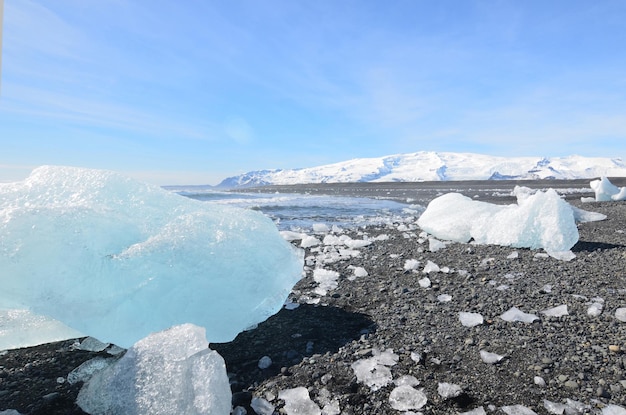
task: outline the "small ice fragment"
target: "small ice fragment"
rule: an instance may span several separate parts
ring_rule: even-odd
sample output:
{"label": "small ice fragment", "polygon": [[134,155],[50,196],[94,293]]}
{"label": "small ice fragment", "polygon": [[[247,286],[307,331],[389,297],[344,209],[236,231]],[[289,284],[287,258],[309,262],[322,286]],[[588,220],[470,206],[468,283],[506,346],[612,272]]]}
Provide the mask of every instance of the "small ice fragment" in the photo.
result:
{"label": "small ice fragment", "polygon": [[418,284],[423,288],[427,288],[431,286],[431,282],[429,278],[427,277],[421,278],[423,279],[418,280]]}
{"label": "small ice fragment", "polygon": [[392,408],[401,411],[408,411],[414,409],[421,409],[427,402],[427,396],[421,391],[407,385],[399,386],[392,390],[389,396],[389,402]]}
{"label": "small ice fragment", "polygon": [[104,350],[111,345],[108,343],[104,343],[95,338],[91,337],[86,337],[76,348],[80,350],[96,352],[100,352]]}
{"label": "small ice fragment", "polygon": [[619,320],[619,321],[626,322],[626,308],[617,308],[615,312],[615,318]]}
{"label": "small ice fragment", "polygon": [[566,415],[574,414],[578,414],[589,413],[589,411],[591,407],[590,406],[578,401],[575,401],[569,398],[566,398],[566,409],[565,411]]}
{"label": "small ice fragment", "polygon": [[436,252],[446,247],[446,243],[445,243],[434,238],[430,238],[428,239],[429,243],[429,250],[432,252]]}
{"label": "small ice fragment", "polygon": [[544,399],[544,408],[551,414],[560,415],[564,414],[565,411],[567,407],[565,404],[554,402]]}
{"label": "small ice fragment", "polygon": [[544,387],[546,386],[546,383],[544,379],[540,376],[535,376],[533,379],[534,382],[537,386]]}
{"label": "small ice fragment", "polygon": [[72,385],[81,382],[86,382],[97,372],[115,363],[116,359],[112,358],[106,358],[98,356],[92,359],[86,361],[70,372],[67,377],[67,382]]}
{"label": "small ice fragment", "polygon": [[388,366],[393,366],[398,362],[399,356],[394,353],[391,349],[381,352],[373,349],[373,357],[356,361],[351,366],[358,381],[367,385],[373,392],[383,387],[392,382],[392,375]]}
{"label": "small ice fragment", "polygon": [[308,248],[320,245],[321,241],[315,237],[307,235],[302,238],[300,245],[301,248]]}
{"label": "small ice fragment", "polygon": [[432,261],[428,260],[422,272],[425,273],[440,272],[440,267]]}
{"label": "small ice fragment", "polygon": [[546,259],[550,257],[551,256],[546,253],[538,252],[540,253],[535,253],[534,256],[535,259]]}
{"label": "small ice fragment", "polygon": [[271,415],[275,412],[275,407],[270,402],[263,398],[256,397],[252,397],[251,403],[250,405],[253,410],[259,415]]}
{"label": "small ice fragment", "polygon": [[442,294],[436,297],[439,302],[448,302],[452,300],[452,296],[448,294]]}
{"label": "small ice fragment", "polygon": [[500,316],[504,321],[510,322],[514,322],[518,321],[527,323],[531,323],[534,321],[539,319],[539,317],[533,314],[525,313],[515,307],[513,307],[507,311]]}
{"label": "small ice fragment", "polygon": [[569,314],[568,313],[567,305],[565,304],[559,306],[541,311],[541,313],[549,317],[561,317]]}
{"label": "small ice fragment", "polygon": [[483,350],[480,350],[480,354],[481,358],[484,363],[493,364],[500,362],[504,357],[505,356],[501,355]]}
{"label": "small ice fragment", "polygon": [[551,293],[552,291],[552,285],[548,284],[547,284],[543,286],[542,291],[546,293]]}
{"label": "small ice fragment", "polygon": [[483,324],[484,320],[482,315],[478,313],[466,312],[459,312],[459,318],[462,325],[466,327],[471,327]]}
{"label": "small ice fragment", "polygon": [[502,411],[509,415],[536,415],[538,414],[526,406],[520,405],[513,405],[511,406],[505,406],[501,407]]}
{"label": "small ice fragment", "polygon": [[411,352],[410,355],[411,360],[412,360],[417,363],[419,363],[422,359],[422,355],[419,353],[415,352]]}
{"label": "small ice fragment", "polygon": [[592,317],[596,317],[600,315],[602,313],[604,305],[604,299],[600,298],[601,297],[597,297],[592,299],[593,302],[589,304],[589,306],[587,310],[587,314]]}
{"label": "small ice fragment", "polygon": [[321,415],[321,409],[310,398],[307,388],[303,387],[295,387],[297,388],[288,389],[279,391],[278,398],[285,401],[285,410],[288,415]]}
{"label": "small ice fragment", "polygon": [[326,295],[328,291],[338,288],[338,283],[339,273],[335,271],[318,268],[313,271],[313,278],[319,285],[314,290],[315,293],[322,296]]}
{"label": "small ice fragment", "polygon": [[343,243],[349,248],[355,249],[364,247],[369,245],[373,242],[369,240],[360,240],[346,239]]}
{"label": "small ice fragment", "polygon": [[609,405],[608,405],[602,409],[602,415],[626,415],[626,408],[617,405],[611,404]]}
{"label": "small ice fragment", "polygon": [[460,413],[459,415],[486,415],[486,412],[483,406],[481,406],[472,410]]}
{"label": "small ice fragment", "polygon": [[410,271],[411,270],[415,270],[419,267],[420,263],[418,260],[412,259],[408,259],[407,261],[406,259],[404,266],[404,270]]}
{"label": "small ice fragment", "polygon": [[326,224],[322,223],[314,223],[312,226],[313,231],[316,233],[326,233],[330,232],[330,228]]}
{"label": "small ice fragment", "polygon": [[272,361],[270,357],[268,356],[263,356],[258,362],[258,367],[263,370],[268,368],[272,365]]}
{"label": "small ice fragment", "polygon": [[366,268],[360,267],[351,266],[348,268],[352,267],[354,277],[364,277],[368,276],[368,272],[364,269]]}
{"label": "small ice fragment", "polygon": [[452,398],[457,397],[462,394],[463,390],[460,386],[456,384],[446,383],[438,383],[438,393],[444,400]]}
{"label": "small ice fragment", "polygon": [[416,386],[419,384],[419,380],[413,376],[409,375],[404,375],[394,381],[395,386],[401,386],[405,385],[412,386]]}
{"label": "small ice fragment", "polygon": [[506,257],[508,258],[506,259],[516,259],[520,256],[519,255],[518,251],[514,251]]}
{"label": "small ice fragment", "polygon": [[570,261],[575,258],[576,258],[576,255],[570,250],[566,250],[568,251],[549,251],[548,254],[549,256],[558,260],[565,261]]}

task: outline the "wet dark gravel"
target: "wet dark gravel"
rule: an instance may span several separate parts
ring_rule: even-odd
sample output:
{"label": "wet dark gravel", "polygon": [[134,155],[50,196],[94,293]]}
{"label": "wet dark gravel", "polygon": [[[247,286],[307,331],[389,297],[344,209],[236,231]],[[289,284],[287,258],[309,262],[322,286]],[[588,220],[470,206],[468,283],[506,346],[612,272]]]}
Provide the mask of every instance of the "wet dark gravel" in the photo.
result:
{"label": "wet dark gravel", "polygon": [[[543,399],[561,403],[570,398],[587,406],[586,412],[595,413],[608,404],[626,406],[626,324],[615,319],[615,309],[626,306],[626,203],[574,203],[581,207],[608,215],[608,220],[579,225],[580,241],[573,249],[577,257],[568,263],[536,255],[539,251],[467,244],[452,244],[436,252],[430,252],[428,242],[419,243],[420,230],[410,223],[390,228],[369,228],[350,235],[353,239],[373,238],[383,234],[389,237],[358,249],[361,255],[324,264],[318,248],[307,249],[308,273],[296,286],[290,298],[302,304],[294,310],[285,309],[254,329],[240,334],[233,342],[211,345],[224,356],[232,382],[235,405],[247,408],[249,415],[251,398],[266,398],[282,414],[284,402],[277,398],[281,390],[303,386],[320,407],[332,400],[344,414],[399,414],[388,402],[393,383],[374,391],[357,380],[351,365],[381,350],[392,349],[399,361],[390,368],[394,380],[406,375],[415,376],[429,401],[419,410],[426,414],[454,414],[483,406],[488,413],[506,405],[523,405],[544,415]],[[15,408],[23,414],[82,414],[73,403],[79,387],[59,380],[96,353],[73,350],[70,341],[7,351],[0,355],[0,410]],[[322,297],[312,292],[317,286],[311,272],[316,266],[339,272],[338,286]],[[539,317],[534,323],[504,322],[499,316],[513,306]],[[455,399],[443,399],[436,390],[443,381],[461,386],[463,393]],[[486,322],[475,327],[464,327],[459,320],[459,312],[481,313]],[[428,260],[451,270],[428,274],[431,286],[424,288],[419,281],[427,275],[420,272]],[[596,317],[587,316],[588,305],[595,296],[604,299],[603,313]],[[505,356],[498,364],[484,364],[478,351],[485,350]],[[566,303],[569,315],[549,318],[540,312]],[[369,275],[351,280],[353,266],[363,267]],[[404,269],[405,260],[418,260],[422,264],[414,271]],[[266,355],[273,363],[261,370],[257,362]],[[446,303],[437,299],[442,293],[453,297]],[[546,385],[535,384],[535,377],[541,377]],[[518,258],[507,258],[515,250]],[[319,304],[309,304],[318,298]]]}

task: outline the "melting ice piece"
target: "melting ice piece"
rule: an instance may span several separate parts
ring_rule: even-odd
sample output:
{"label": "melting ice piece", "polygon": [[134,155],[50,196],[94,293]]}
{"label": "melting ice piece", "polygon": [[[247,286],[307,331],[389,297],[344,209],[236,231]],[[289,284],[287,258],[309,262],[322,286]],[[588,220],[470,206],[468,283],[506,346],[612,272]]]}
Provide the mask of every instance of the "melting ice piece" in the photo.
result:
{"label": "melting ice piece", "polygon": [[406,259],[404,266],[404,270],[410,271],[411,270],[416,270],[420,264],[420,261],[413,259],[408,259],[407,261]]}
{"label": "melting ice piece", "polygon": [[437,296],[437,300],[440,302],[448,302],[452,300],[452,296],[448,294],[441,294]]}
{"label": "melting ice piece", "polygon": [[319,284],[314,290],[315,293],[322,296],[326,295],[329,290],[333,290],[338,287],[338,283],[339,273],[335,271],[331,270],[327,270],[322,268],[316,268],[313,273],[313,279]]}
{"label": "melting ice piece", "polygon": [[408,411],[414,409],[421,409],[427,402],[427,398],[422,390],[418,390],[408,385],[404,385],[396,387],[392,390],[389,396],[389,401],[392,408],[401,411]]}
{"label": "melting ice piece", "polygon": [[423,288],[429,288],[431,285],[431,280],[427,277],[421,278],[423,279],[418,280],[418,284]]}
{"label": "melting ice piece", "polygon": [[275,408],[270,402],[263,398],[256,397],[252,397],[251,403],[250,405],[253,410],[259,415],[273,415]]}
{"label": "melting ice piece", "polygon": [[36,313],[50,316],[85,334],[126,347],[153,332],[186,322],[206,327],[209,340],[216,342],[230,341],[241,331],[262,321],[279,310],[294,284],[301,278],[303,259],[302,251],[295,248],[282,238],[271,220],[259,212],[197,201],[107,171],[48,166],[36,169],[25,181],[0,185],[0,233],[2,237],[0,268],[2,275],[1,305],[10,308],[29,308]]}
{"label": "melting ice piece", "polygon": [[537,415],[537,413],[531,409],[525,406],[521,405],[513,405],[509,406],[505,406],[501,407],[502,411],[509,415]]}
{"label": "melting ice piece", "polygon": [[533,314],[525,313],[515,307],[513,307],[504,313],[500,317],[505,321],[510,322],[514,322],[518,321],[520,322],[531,323],[534,321],[539,319],[539,317]]}
{"label": "melting ice piece", "polygon": [[288,389],[279,391],[278,398],[284,400],[285,404],[284,408],[287,415],[321,415],[321,410],[317,404],[311,400],[307,388],[303,387],[295,387],[297,388]]}
{"label": "melting ice piece", "polygon": [[422,272],[425,273],[441,272],[440,271],[440,267],[435,263],[429,260],[428,260]]}
{"label": "melting ice piece", "polygon": [[455,384],[447,383],[438,383],[438,393],[444,400],[454,398],[459,396],[463,393],[463,389],[459,385]]}
{"label": "melting ice piece", "polygon": [[133,345],[119,361],[97,373],[82,387],[77,399],[77,404],[86,412],[92,415],[119,414],[136,415],[175,414],[194,414],[207,413],[219,415],[228,415],[231,410],[231,392],[224,362],[218,353],[208,348],[204,329],[190,324],[185,324],[150,335]]}
{"label": "melting ice piece", "polygon": [[626,415],[626,408],[617,405],[611,404],[609,405],[608,405],[602,409],[602,415]]}
{"label": "melting ice piece", "polygon": [[482,315],[478,313],[466,312],[459,312],[459,319],[462,325],[466,327],[473,327],[478,325],[483,324],[484,320]]}
{"label": "melting ice piece", "polygon": [[615,312],[615,318],[619,320],[619,321],[626,322],[626,308],[617,308]]}
{"label": "melting ice piece", "polygon": [[486,412],[483,406],[481,406],[472,410],[460,413],[459,415],[486,415]]}
{"label": "melting ice piece", "polygon": [[549,253],[562,256],[562,252],[570,250],[578,240],[578,231],[572,206],[560,198],[553,189],[543,192],[539,192],[520,199],[517,205],[502,206],[474,200],[457,193],[449,193],[432,200],[417,222],[422,229],[441,239],[459,242],[468,242],[472,239],[481,244],[492,244],[517,247],[525,247],[533,249],[543,248]]}
{"label": "melting ice piece", "polygon": [[626,200],[626,188],[619,188],[611,183],[608,178],[602,176],[600,180],[594,180],[590,182],[590,187],[595,193],[595,201],[622,201]]}
{"label": "melting ice piece", "polygon": [[358,360],[351,365],[352,368],[358,381],[367,385],[373,392],[383,387],[392,382],[392,375],[389,366],[394,366],[398,361],[399,357],[389,348],[388,350],[381,352],[374,351],[374,356],[370,358]]}
{"label": "melting ice piece", "polygon": [[13,349],[68,339],[84,337],[84,334],[67,326],[59,321],[49,317],[38,315],[26,309],[0,309],[0,350]]}
{"label": "melting ice piece", "polygon": [[567,407],[565,404],[550,401],[546,399],[544,399],[543,404],[544,404],[544,408],[551,414],[560,415],[564,414],[565,411]]}
{"label": "melting ice piece", "polygon": [[541,313],[549,317],[559,317],[564,316],[569,314],[568,312],[568,308],[566,304],[564,304],[559,306],[541,311]]}
{"label": "melting ice piece", "polygon": [[590,303],[588,308],[587,310],[587,314],[592,317],[596,317],[600,315],[602,313],[604,305],[604,299],[599,297],[596,297],[592,299],[592,303]]}
{"label": "melting ice piece", "polygon": [[505,356],[501,355],[483,350],[480,350],[480,356],[482,361],[489,364],[493,364],[497,363],[503,359],[504,357]]}

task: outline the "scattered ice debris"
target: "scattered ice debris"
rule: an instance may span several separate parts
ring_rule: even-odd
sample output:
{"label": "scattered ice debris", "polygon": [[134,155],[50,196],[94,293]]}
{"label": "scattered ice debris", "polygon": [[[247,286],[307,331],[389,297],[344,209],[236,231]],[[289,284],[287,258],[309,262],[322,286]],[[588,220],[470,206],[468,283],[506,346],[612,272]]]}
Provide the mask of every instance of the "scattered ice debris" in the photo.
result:
{"label": "scattered ice debris", "polygon": [[609,405],[608,405],[602,409],[602,415],[626,415],[626,408],[617,405],[611,404]]}
{"label": "scattered ice debris", "polygon": [[407,411],[415,409],[420,410],[427,402],[427,398],[422,390],[418,390],[409,385],[397,386],[392,390],[389,396],[389,402],[392,408],[401,411]]}
{"label": "scattered ice debris", "polygon": [[483,406],[481,406],[472,410],[460,413],[459,415],[486,415],[486,412]]}
{"label": "scattered ice debris", "polygon": [[506,259],[515,259],[519,258],[519,254],[518,251],[514,251],[506,257],[508,258]]}
{"label": "scattered ice debris", "polygon": [[268,356],[264,356],[260,358],[258,362],[258,367],[263,370],[269,368],[272,364],[272,359]]}
{"label": "scattered ice debris", "polygon": [[431,281],[428,277],[424,277],[424,278],[418,280],[418,284],[423,288],[429,288],[431,285]]}
{"label": "scattered ice debris", "polygon": [[595,191],[595,201],[622,201],[626,200],[626,187],[619,188],[610,182],[608,178],[602,176],[601,179],[591,181],[590,184],[591,189]]}
{"label": "scattered ice debris", "polygon": [[422,271],[424,273],[428,273],[426,274],[440,272],[440,267],[435,263],[429,260],[428,260]]}
{"label": "scattered ice debris", "polygon": [[351,365],[352,368],[358,381],[367,385],[373,392],[392,382],[392,375],[389,367],[394,365],[398,362],[399,356],[394,353],[392,349],[381,352],[374,348],[373,352],[374,356],[370,358],[358,360]]}
{"label": "scattered ice debris", "polygon": [[258,415],[272,415],[275,410],[275,406],[268,401],[266,399],[254,396],[252,398],[250,406]]}
{"label": "scattered ice debris", "polygon": [[152,334],[133,345],[124,356],[115,363],[96,373],[81,389],[76,402],[84,411],[93,415],[117,414],[140,415],[174,413],[206,413],[226,415],[231,412],[231,391],[224,361],[218,353],[208,348],[204,329],[190,324],[185,324]]}
{"label": "scattered ice debris", "polygon": [[338,272],[321,268],[318,268],[313,271],[313,277],[314,281],[318,283],[318,287],[314,288],[314,292],[319,295],[322,296],[326,295],[328,291],[336,289],[338,286],[338,279],[340,274]]}
{"label": "scattered ice debris", "polygon": [[[211,342],[230,341],[241,331],[277,312],[293,286],[302,276],[303,255],[301,251],[283,239],[271,219],[258,211],[202,202],[173,193],[153,185],[144,184],[114,172],[70,167],[46,166],[36,169],[23,181],[0,186],[0,232],[3,236],[0,264],[3,274],[3,288],[0,292],[0,302],[4,307],[29,308],[38,314],[50,316],[79,331],[126,348],[150,333],[186,322],[206,327]],[[228,310],[228,318],[215,318]]]}
{"label": "scattered ice debris", "polygon": [[615,310],[615,318],[619,320],[619,321],[626,322],[626,308],[619,308]]}
{"label": "scattered ice debris", "polygon": [[429,250],[432,252],[436,252],[442,249],[444,249],[447,245],[446,243],[435,238],[430,237],[432,238],[428,238],[429,244]]}
{"label": "scattered ice debris", "polygon": [[484,320],[482,315],[478,313],[468,312],[459,312],[459,319],[462,325],[466,327],[473,327],[478,325],[483,324]]}
{"label": "scattered ice debris", "polygon": [[444,383],[438,383],[438,390],[437,388],[438,393],[444,400],[454,398],[459,396],[463,393],[463,389],[459,385],[455,384],[448,383],[442,382]]}
{"label": "scattered ice debris", "polygon": [[351,265],[347,267],[353,271],[353,275],[348,277],[348,280],[352,281],[360,277],[364,277],[368,276],[368,272],[363,267],[359,267]]}
{"label": "scattered ice debris", "polygon": [[307,235],[302,238],[300,245],[301,248],[308,248],[320,245],[321,241],[315,237]]}
{"label": "scattered ice debris", "polygon": [[393,383],[397,386],[401,386],[405,385],[412,386],[416,386],[420,383],[418,379],[411,375],[405,375],[398,378]]}
{"label": "scattered ice debris", "polygon": [[417,222],[421,228],[437,238],[465,243],[473,239],[476,243],[490,244],[537,249],[542,248],[551,254],[563,255],[559,253],[570,250],[578,240],[578,231],[572,207],[559,196],[552,188],[544,192],[540,191],[526,197],[519,198],[517,205],[502,206],[474,200],[457,193],[449,193],[432,200]]}
{"label": "scattered ice debris", "polygon": [[545,293],[551,293],[553,288],[551,284],[546,284],[542,287],[542,291]]}
{"label": "scattered ice debris", "polygon": [[520,310],[516,307],[512,307],[500,316],[504,321],[511,322],[515,322],[519,321],[520,322],[531,323],[540,318],[533,314],[525,313]]}
{"label": "scattered ice debris", "polygon": [[592,298],[592,302],[589,305],[587,309],[587,314],[592,317],[596,317],[600,315],[602,313],[604,306],[604,299],[600,297],[594,297],[596,298]]}
{"label": "scattered ice debris", "polygon": [[448,302],[452,300],[452,296],[448,294],[441,294],[437,296],[437,300],[440,302]]}
{"label": "scattered ice debris", "polygon": [[567,407],[565,404],[549,401],[551,400],[544,399],[543,404],[545,409],[551,414],[560,415],[564,414]]}
{"label": "scattered ice debris", "polygon": [[420,263],[421,262],[415,259],[409,259],[405,261],[404,266],[404,270],[408,271],[415,270],[419,267]]}
{"label": "scattered ice debris", "polygon": [[480,354],[481,360],[485,363],[490,364],[494,364],[500,362],[505,356],[490,352],[484,350],[480,350]]}
{"label": "scattered ice debris", "polygon": [[541,387],[545,387],[546,385],[545,379],[543,377],[539,376],[534,376],[533,380],[534,384]]}
{"label": "scattered ice debris", "polygon": [[549,317],[561,317],[569,314],[568,312],[568,308],[566,304],[564,304],[559,306],[541,311],[541,313]]}
{"label": "scattered ice debris", "polygon": [[312,226],[313,232],[318,233],[328,233],[332,230],[331,229],[327,224],[323,223],[314,223]]}
{"label": "scattered ice debris", "polygon": [[537,415],[537,413],[531,409],[525,406],[521,405],[513,405],[511,406],[505,406],[501,407],[502,411],[506,413],[508,415]]}
{"label": "scattered ice debris", "polygon": [[278,398],[284,400],[285,404],[284,408],[287,415],[320,415],[322,414],[321,410],[317,404],[311,400],[307,388],[303,387],[295,387],[297,388],[288,389],[279,391]]}

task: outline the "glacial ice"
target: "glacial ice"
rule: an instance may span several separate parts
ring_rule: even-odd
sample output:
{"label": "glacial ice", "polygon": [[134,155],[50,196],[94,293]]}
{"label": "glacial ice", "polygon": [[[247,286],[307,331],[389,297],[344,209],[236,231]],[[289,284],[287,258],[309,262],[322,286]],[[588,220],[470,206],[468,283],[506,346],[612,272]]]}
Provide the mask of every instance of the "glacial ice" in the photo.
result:
{"label": "glacial ice", "polygon": [[354,362],[351,366],[358,381],[367,385],[372,391],[376,391],[392,382],[392,375],[389,367],[394,365],[399,361],[399,356],[394,353],[392,349],[388,349],[382,352],[375,349],[373,351],[374,356]]}
{"label": "glacial ice", "polygon": [[512,307],[500,316],[504,321],[511,322],[518,322],[531,323],[540,318],[533,314],[523,312],[516,307]]}
{"label": "glacial ice", "polygon": [[419,218],[417,222],[422,229],[440,239],[466,243],[473,239],[477,243],[529,248],[534,249],[542,248],[548,253],[561,259],[568,259],[562,252],[568,252],[578,240],[578,230],[575,222],[578,217],[599,219],[603,216],[586,216],[561,199],[553,189],[530,194],[518,189],[518,203],[510,205],[497,205],[475,200],[457,193],[448,193],[432,200]]}
{"label": "glacial ice", "polygon": [[322,414],[321,410],[317,404],[311,400],[307,388],[303,387],[295,387],[297,388],[288,389],[279,391],[278,398],[284,400],[285,404],[284,408],[287,415],[320,415]]}
{"label": "glacial ice", "polygon": [[601,179],[591,181],[590,184],[591,189],[595,191],[595,201],[626,201],[626,187],[619,188],[610,182],[608,178],[602,176]]}
{"label": "glacial ice", "polygon": [[231,410],[231,391],[224,361],[217,352],[209,349],[204,329],[190,324],[183,324],[148,336],[137,342],[115,363],[94,374],[80,391],[76,403],[86,412],[92,415],[121,414],[131,415],[202,414],[229,415]]}
{"label": "glacial ice", "polygon": [[561,317],[569,314],[568,312],[568,308],[566,304],[564,304],[559,306],[548,309],[541,311],[541,313],[549,317]]}
{"label": "glacial ice", "polygon": [[479,351],[481,359],[484,363],[493,364],[500,362],[505,356],[483,350]]}
{"label": "glacial ice", "polygon": [[0,307],[29,310],[52,317],[83,333],[126,347],[153,332],[186,322],[206,327],[210,342],[230,341],[242,330],[262,321],[279,310],[292,287],[301,277],[303,261],[302,253],[281,238],[273,222],[259,212],[205,203],[174,194],[157,187],[140,183],[113,172],[67,167],[45,166],[35,169],[25,181],[0,185],[0,266],[3,289],[0,293]]}
{"label": "glacial ice", "polygon": [[525,406],[521,405],[517,404],[519,405],[514,405],[504,406],[500,409],[508,415],[537,415],[537,413],[531,409]]}
{"label": "glacial ice", "polygon": [[478,313],[468,312],[459,312],[459,319],[462,325],[466,327],[472,327],[483,324],[484,320],[482,315]]}
{"label": "glacial ice", "polygon": [[463,393],[463,389],[458,385],[444,382],[440,382],[437,389],[438,393],[444,400],[454,398],[459,396]]}
{"label": "glacial ice", "polygon": [[392,390],[389,396],[389,402],[392,408],[401,411],[408,411],[414,409],[421,409],[427,402],[427,398],[422,390],[418,390],[408,385],[404,385],[396,387]]}

